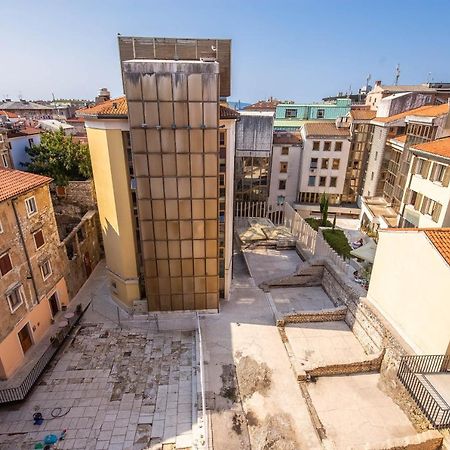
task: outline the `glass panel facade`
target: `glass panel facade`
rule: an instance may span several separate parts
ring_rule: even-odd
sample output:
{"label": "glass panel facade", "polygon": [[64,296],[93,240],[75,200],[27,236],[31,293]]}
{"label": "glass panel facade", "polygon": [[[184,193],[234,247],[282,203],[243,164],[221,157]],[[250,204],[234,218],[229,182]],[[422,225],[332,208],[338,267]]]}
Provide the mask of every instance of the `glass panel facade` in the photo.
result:
{"label": "glass panel facade", "polygon": [[219,132],[218,128],[219,94],[218,64],[214,63],[143,61],[139,63],[124,62],[124,85],[129,107],[130,130],[134,171],[137,184],[136,198],[142,253],[143,276],[150,310],[180,310],[217,308],[219,293],[219,258],[220,214],[224,214],[219,198]]}

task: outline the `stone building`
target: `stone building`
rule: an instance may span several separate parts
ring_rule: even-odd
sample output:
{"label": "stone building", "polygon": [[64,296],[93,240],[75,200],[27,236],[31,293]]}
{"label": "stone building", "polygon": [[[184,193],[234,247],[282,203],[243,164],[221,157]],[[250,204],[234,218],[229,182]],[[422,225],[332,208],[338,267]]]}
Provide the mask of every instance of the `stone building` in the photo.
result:
{"label": "stone building", "polygon": [[3,297],[0,303],[0,378],[7,378],[20,366],[26,353],[43,338],[51,324],[52,320],[69,300],[64,274],[64,261],[60,248],[57,227],[49,190],[50,178],[42,176],[10,169],[0,169],[0,293]]}
{"label": "stone building", "polygon": [[12,168],[12,163],[9,145],[7,135],[7,129],[3,128],[0,127],[0,167],[3,168]]}

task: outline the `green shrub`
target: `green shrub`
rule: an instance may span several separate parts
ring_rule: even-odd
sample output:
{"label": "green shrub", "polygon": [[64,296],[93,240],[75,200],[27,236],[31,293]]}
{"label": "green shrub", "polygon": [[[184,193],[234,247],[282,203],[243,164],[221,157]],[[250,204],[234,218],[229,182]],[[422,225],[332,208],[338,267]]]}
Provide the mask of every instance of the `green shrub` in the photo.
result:
{"label": "green shrub", "polygon": [[[313,228],[313,229],[317,231],[320,225],[321,226],[322,226],[319,219],[313,218],[314,217],[309,217],[304,220]],[[326,226],[328,227],[332,227],[333,224],[329,221],[327,219]]]}
{"label": "green shrub", "polygon": [[347,259],[351,258],[350,252],[352,249],[343,231],[334,229],[335,230],[329,229],[323,230],[323,235],[328,244],[335,250],[337,254]]}

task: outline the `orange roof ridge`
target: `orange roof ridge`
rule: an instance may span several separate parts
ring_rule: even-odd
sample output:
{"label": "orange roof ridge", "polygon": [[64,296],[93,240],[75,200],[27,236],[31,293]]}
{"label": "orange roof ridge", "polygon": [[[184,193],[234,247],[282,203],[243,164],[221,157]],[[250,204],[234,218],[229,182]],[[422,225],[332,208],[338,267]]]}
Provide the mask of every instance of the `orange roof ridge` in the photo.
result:
{"label": "orange roof ridge", "polygon": [[426,142],[412,146],[411,148],[428,153],[448,158],[450,158],[450,136],[446,136],[448,137],[443,137],[435,140]]}

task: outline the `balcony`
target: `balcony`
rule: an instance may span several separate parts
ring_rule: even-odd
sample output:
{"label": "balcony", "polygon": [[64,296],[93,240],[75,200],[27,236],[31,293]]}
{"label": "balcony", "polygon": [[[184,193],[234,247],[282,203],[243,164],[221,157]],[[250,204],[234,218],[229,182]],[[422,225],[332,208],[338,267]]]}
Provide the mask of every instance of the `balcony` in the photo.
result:
{"label": "balcony", "polygon": [[430,422],[435,428],[445,428],[450,427],[450,355],[418,355],[416,356],[406,356],[402,357],[398,372],[398,377],[419,407]]}

